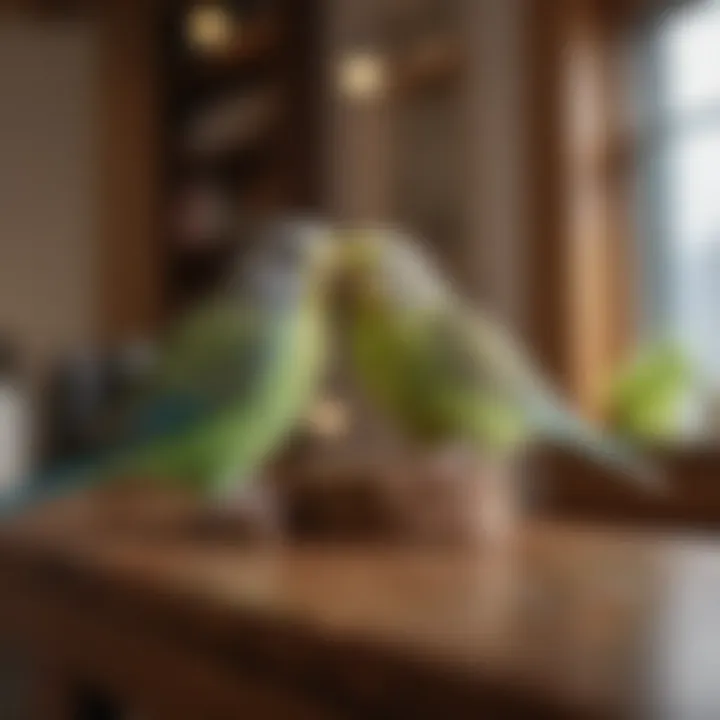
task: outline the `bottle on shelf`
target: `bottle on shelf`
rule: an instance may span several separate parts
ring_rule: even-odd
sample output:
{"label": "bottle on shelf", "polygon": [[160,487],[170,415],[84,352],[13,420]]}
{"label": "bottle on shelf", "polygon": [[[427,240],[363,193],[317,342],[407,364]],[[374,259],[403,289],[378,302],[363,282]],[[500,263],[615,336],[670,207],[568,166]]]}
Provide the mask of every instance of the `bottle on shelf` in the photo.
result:
{"label": "bottle on shelf", "polygon": [[21,376],[15,350],[7,340],[0,340],[0,495],[13,490],[28,476],[31,468],[31,414],[27,387]]}

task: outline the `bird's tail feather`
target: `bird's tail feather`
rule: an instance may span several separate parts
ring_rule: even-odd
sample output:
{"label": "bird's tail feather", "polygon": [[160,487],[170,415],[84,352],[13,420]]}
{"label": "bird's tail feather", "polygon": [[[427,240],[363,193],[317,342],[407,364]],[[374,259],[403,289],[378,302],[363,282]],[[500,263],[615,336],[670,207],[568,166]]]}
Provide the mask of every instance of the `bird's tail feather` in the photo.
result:
{"label": "bird's tail feather", "polygon": [[648,489],[661,490],[664,484],[658,469],[622,441],[606,434],[564,407],[549,402],[542,405],[537,414],[538,426],[546,439],[561,446],[576,450],[624,478]]}

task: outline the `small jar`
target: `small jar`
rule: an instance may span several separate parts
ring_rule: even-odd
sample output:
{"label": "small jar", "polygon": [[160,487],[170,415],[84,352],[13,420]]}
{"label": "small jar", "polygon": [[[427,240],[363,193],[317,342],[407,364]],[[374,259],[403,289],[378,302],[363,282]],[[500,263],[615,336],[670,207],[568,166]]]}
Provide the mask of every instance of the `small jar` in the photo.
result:
{"label": "small jar", "polygon": [[20,375],[15,354],[9,343],[0,340],[0,496],[16,488],[28,475],[30,470],[31,436],[30,409],[27,390]]}

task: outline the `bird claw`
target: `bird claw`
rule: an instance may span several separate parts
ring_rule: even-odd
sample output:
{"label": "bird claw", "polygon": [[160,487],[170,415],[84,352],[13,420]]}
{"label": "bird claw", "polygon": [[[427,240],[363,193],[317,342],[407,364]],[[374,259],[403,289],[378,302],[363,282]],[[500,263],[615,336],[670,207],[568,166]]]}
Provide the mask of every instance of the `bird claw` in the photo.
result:
{"label": "bird claw", "polygon": [[225,484],[220,492],[216,493],[212,502],[211,513],[215,521],[222,526],[231,526],[235,529],[254,536],[269,537],[282,534],[283,526],[280,498],[272,485],[264,475],[253,475],[232,484]]}

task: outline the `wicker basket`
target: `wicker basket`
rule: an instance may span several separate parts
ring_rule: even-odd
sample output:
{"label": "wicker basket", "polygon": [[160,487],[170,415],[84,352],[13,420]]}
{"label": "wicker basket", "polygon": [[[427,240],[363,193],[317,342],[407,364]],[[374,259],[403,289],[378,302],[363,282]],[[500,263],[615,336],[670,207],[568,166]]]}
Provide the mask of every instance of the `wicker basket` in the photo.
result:
{"label": "wicker basket", "polygon": [[299,474],[286,486],[287,518],[291,534],[302,538],[396,542],[415,544],[454,544],[503,543],[512,534],[517,514],[518,502],[514,468],[511,463],[482,461],[468,453],[459,454],[414,452],[407,456],[364,466],[354,463]]}

